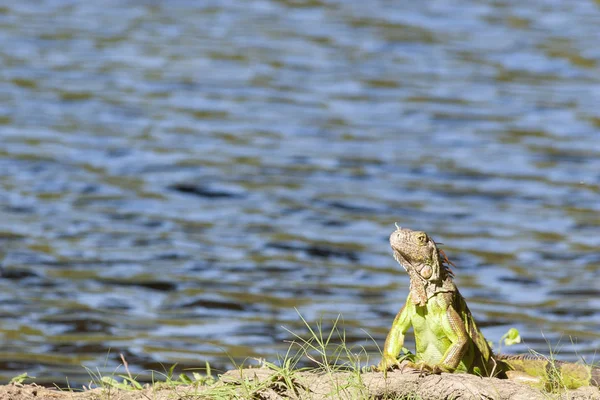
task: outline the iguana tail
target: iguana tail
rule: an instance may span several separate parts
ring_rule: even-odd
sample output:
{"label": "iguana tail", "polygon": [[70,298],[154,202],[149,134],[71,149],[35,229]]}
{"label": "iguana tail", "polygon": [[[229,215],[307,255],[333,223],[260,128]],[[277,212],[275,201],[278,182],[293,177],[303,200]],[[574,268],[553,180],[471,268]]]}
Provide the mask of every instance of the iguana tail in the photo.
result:
{"label": "iguana tail", "polygon": [[589,366],[589,365],[552,360],[541,356],[531,355],[505,355],[499,354],[496,359],[505,363],[512,369],[526,374],[535,377],[541,378],[550,389],[556,389],[560,388],[575,389],[582,386],[595,386],[600,387],[600,368]]}

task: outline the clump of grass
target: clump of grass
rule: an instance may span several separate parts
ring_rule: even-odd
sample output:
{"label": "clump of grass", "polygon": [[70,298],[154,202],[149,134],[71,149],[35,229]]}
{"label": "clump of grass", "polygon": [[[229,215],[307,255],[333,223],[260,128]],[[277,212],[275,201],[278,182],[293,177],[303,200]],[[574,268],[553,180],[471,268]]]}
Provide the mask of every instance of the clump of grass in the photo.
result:
{"label": "clump of grass", "polygon": [[[349,347],[346,342],[346,333],[339,325],[342,316],[337,316],[328,332],[324,330],[322,320],[318,321],[313,328],[299,312],[297,312],[309,333],[309,337],[305,338],[287,329],[285,329],[297,339],[291,344],[299,347],[299,353],[314,363],[315,367],[313,372],[324,374],[328,376],[332,384],[332,391],[329,395],[336,397],[356,396],[357,392],[361,398],[366,398],[367,389],[362,378],[362,373],[368,364],[369,355],[363,346]],[[337,375],[341,372],[346,373],[346,379],[341,381]]]}
{"label": "clump of grass", "polygon": [[[216,382],[216,378],[212,374],[210,365],[207,361],[204,370],[204,374],[194,371],[190,374],[186,373],[181,373],[176,376],[175,371],[177,364],[173,365],[163,373],[156,371],[152,371],[152,384],[141,384],[137,375],[133,375],[129,369],[129,365],[124,356],[120,354],[122,364],[118,366],[114,373],[109,376],[103,375],[98,369],[94,370],[84,367],[90,376],[91,380],[88,386],[83,387],[84,390],[101,389],[105,398],[110,399],[112,394],[115,390],[134,391],[140,391],[146,389],[159,390],[165,388],[186,387],[186,391],[198,389],[199,387],[212,385]],[[126,374],[118,374],[117,371],[120,367],[124,367]]]}
{"label": "clump of grass", "polygon": [[[121,359],[128,375],[116,374],[116,369],[112,376],[103,376],[99,369],[93,370],[84,366],[84,367],[90,376],[91,380],[87,388],[84,385],[84,390],[86,389],[101,388],[109,392],[111,389],[128,390],[142,390],[144,386],[135,379],[129,370],[127,362],[122,354],[120,354]],[[121,378],[120,382],[117,378]],[[121,367],[120,365],[117,369]]]}
{"label": "clump of grass", "polygon": [[[229,398],[239,398],[243,399],[268,397],[268,391],[284,397],[307,398],[311,397],[306,379],[324,376],[328,377],[330,391],[324,395],[329,398],[368,399],[368,391],[362,376],[362,372],[367,369],[369,356],[363,346],[347,346],[345,330],[341,326],[341,315],[331,322],[331,327],[325,328],[323,320],[319,320],[313,326],[298,312],[307,332],[306,336],[298,334],[284,327],[293,337],[285,354],[278,356],[276,362],[268,362],[264,360],[259,360],[259,366],[263,371],[261,379],[253,379],[247,371],[241,372],[247,367],[243,363],[236,366],[240,372],[240,376],[220,383],[223,387],[235,388],[234,393],[228,391]],[[300,368],[299,363],[304,360],[308,360],[313,364],[309,367]],[[203,393],[207,396],[213,395],[212,389]],[[263,374],[266,368],[267,377]],[[311,375],[303,374],[310,371]]]}
{"label": "clump of grass", "polygon": [[[532,356],[545,360],[548,364],[546,371],[546,376],[543,377],[544,389],[549,392],[554,393],[560,393],[570,389],[575,389],[581,386],[585,386],[590,385],[590,378],[589,369],[599,367],[598,363],[587,364],[581,356],[580,358],[582,362],[578,363],[567,363],[557,360],[556,356],[562,349],[561,338],[553,348],[552,344],[544,337],[548,346],[549,352],[549,357],[531,350]],[[571,337],[571,345],[576,345]]]}
{"label": "clump of grass", "polygon": [[547,339],[546,341],[549,351],[549,355],[542,354],[532,349],[529,350],[529,355],[513,358],[508,362],[515,368],[516,373],[515,377],[518,379],[521,372],[525,373],[526,379],[520,381],[536,388],[542,390],[551,395],[555,395],[562,396],[566,391],[578,388],[582,386],[588,386],[592,385],[591,378],[591,368],[598,368],[598,365],[589,364],[584,361],[579,363],[565,362],[558,360],[556,356],[559,354],[562,348],[560,339],[554,347]]}

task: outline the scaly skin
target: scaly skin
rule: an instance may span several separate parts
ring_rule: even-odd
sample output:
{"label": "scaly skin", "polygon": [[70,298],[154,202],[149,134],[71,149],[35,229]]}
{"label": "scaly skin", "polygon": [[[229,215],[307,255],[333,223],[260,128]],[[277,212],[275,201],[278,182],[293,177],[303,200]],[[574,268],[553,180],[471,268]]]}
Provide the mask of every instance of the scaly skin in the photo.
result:
{"label": "scaly skin", "polygon": [[397,315],[384,345],[383,357],[377,369],[384,371],[400,364],[397,358],[404,344],[404,337],[409,328],[413,327],[416,345],[416,363],[407,363],[412,366],[434,372],[465,372],[483,376],[511,377],[524,378],[521,372],[544,379],[548,382],[553,379],[554,371],[559,372],[562,385],[571,388],[592,384],[600,386],[600,370],[583,365],[559,362],[528,356],[495,356],[480,330],[477,326],[463,296],[459,292],[453,281],[453,276],[448,266],[449,262],[444,254],[426,233],[403,228],[399,228],[390,235],[390,242],[395,258],[404,268],[410,276],[410,291],[405,304]]}

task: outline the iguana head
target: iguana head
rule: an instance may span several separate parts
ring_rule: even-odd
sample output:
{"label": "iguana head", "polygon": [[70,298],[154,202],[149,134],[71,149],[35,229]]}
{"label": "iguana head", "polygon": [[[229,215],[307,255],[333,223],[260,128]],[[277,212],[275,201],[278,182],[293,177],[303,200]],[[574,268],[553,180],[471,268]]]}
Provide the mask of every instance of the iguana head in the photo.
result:
{"label": "iguana head", "polygon": [[[441,256],[436,244],[425,232],[419,231],[415,231],[405,228],[398,227],[390,236],[390,243],[394,253],[394,257],[404,268],[410,276],[411,284],[411,296],[414,303],[418,305],[424,305],[429,297],[428,293],[432,293],[434,288],[441,286],[446,279],[452,275],[445,264],[447,260],[445,256]],[[431,286],[431,290],[426,290]]]}

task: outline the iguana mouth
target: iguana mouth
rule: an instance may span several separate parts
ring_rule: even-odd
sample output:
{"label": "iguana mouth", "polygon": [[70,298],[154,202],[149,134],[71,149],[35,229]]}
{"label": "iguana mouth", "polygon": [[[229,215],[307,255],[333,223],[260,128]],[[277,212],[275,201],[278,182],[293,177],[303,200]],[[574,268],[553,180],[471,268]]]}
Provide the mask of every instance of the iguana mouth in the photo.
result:
{"label": "iguana mouth", "polygon": [[396,261],[408,272],[407,265],[411,265],[410,264],[402,254],[402,253],[395,249],[396,248],[391,248],[393,249],[393,256]]}

